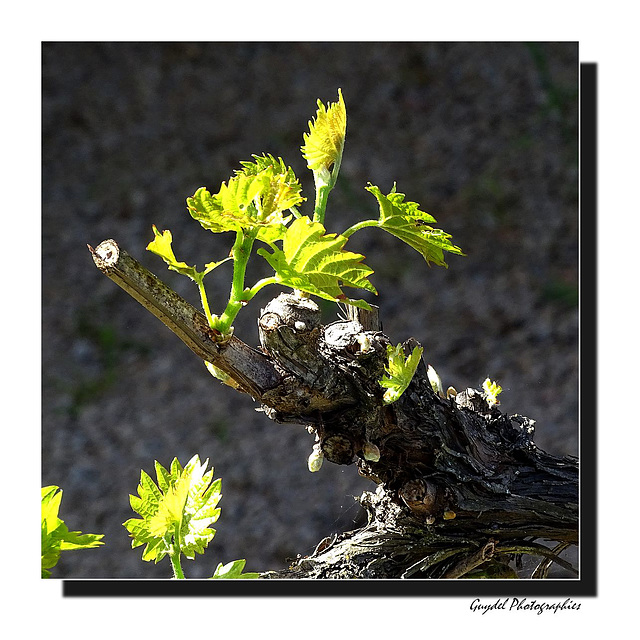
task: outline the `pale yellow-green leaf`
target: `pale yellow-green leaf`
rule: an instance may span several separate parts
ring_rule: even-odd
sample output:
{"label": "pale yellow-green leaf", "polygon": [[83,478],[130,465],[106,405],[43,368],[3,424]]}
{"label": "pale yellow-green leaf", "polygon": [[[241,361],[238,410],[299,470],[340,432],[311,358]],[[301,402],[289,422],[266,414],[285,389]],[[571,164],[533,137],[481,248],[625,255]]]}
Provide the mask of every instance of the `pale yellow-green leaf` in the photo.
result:
{"label": "pale yellow-green leaf", "polygon": [[62,551],[96,548],[104,543],[100,540],[105,536],[101,534],[83,534],[78,531],[69,531],[65,523],[58,515],[62,497],[62,491],[58,486],[52,485],[41,488],[41,578],[47,578],[51,576],[51,570],[57,563]]}
{"label": "pale yellow-green leaf", "polygon": [[187,276],[195,280],[197,271],[194,267],[188,265],[184,262],[177,260],[172,247],[172,233],[168,229],[161,232],[153,225],[154,239],[147,245],[146,249],[162,258],[166,263],[170,269]]}
{"label": "pale yellow-green leaf", "polygon": [[386,404],[390,404],[397,401],[408,387],[414,375],[423,353],[423,348],[416,346],[408,357],[404,357],[404,350],[401,344],[396,345],[398,346],[387,345],[388,366],[385,369],[387,375],[380,381],[380,385],[386,389],[382,399]]}
{"label": "pale yellow-green leaf", "polygon": [[277,160],[271,156],[254,156],[256,162],[242,162],[243,169],[239,170],[227,183],[222,184],[218,193],[212,195],[204,186],[197,190],[193,196],[187,199],[187,205],[190,215],[205,228],[217,233],[228,231],[257,230],[257,238],[268,243],[281,239],[291,218],[286,212],[302,203],[301,186],[291,168],[287,167],[281,159]]}
{"label": "pale yellow-green leaf", "polygon": [[379,227],[403,241],[420,253],[428,263],[432,262],[437,265],[447,267],[444,257],[444,251],[460,255],[464,255],[461,249],[453,244],[450,240],[451,236],[440,229],[432,227],[427,223],[437,222],[430,214],[420,210],[419,205],[414,202],[404,200],[405,195],[396,191],[395,185],[388,195],[384,195],[377,186],[370,184],[365,188],[375,196],[378,201],[380,212],[378,223]]}
{"label": "pale yellow-green leaf", "polygon": [[297,219],[289,226],[283,239],[282,250],[276,248],[272,254],[263,249],[259,249],[258,253],[266,259],[275,271],[277,281],[286,286],[330,300],[344,302],[369,309],[369,304],[362,300],[350,300],[342,290],[343,286],[361,288],[376,293],[375,288],[367,278],[373,273],[372,269],[362,263],[363,255],[347,251],[343,249],[347,240],[343,235],[327,234],[323,225],[317,222],[313,222],[306,216]]}
{"label": "pale yellow-green leaf", "polygon": [[195,553],[202,553],[215,534],[210,525],[218,519],[220,509],[216,508],[221,496],[221,480],[212,481],[213,469],[205,472],[209,460],[201,464],[197,454],[182,468],[176,457],[172,462],[169,472],[156,462],[155,466],[158,479],[158,486],[143,470],[138,488],[139,498],[131,496],[131,506],[142,518],[130,518],[124,524],[133,539],[132,547],[146,545],[142,558],[147,561],[153,560],[157,562],[169,552],[170,544],[177,545],[181,553],[192,559]]}
{"label": "pale yellow-green leaf", "polygon": [[189,490],[190,478],[186,477],[181,477],[176,483],[167,490],[159,505],[158,510],[149,520],[149,533],[155,537],[160,537],[173,532],[176,524],[180,526],[182,522],[183,513]]}

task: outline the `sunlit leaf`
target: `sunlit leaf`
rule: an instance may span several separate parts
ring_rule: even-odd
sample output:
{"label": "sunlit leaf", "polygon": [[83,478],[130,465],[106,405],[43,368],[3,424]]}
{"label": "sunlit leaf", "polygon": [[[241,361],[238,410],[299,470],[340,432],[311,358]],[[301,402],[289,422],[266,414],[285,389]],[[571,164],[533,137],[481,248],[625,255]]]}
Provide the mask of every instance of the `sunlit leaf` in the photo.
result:
{"label": "sunlit leaf", "polygon": [[216,508],[221,496],[221,483],[219,479],[212,483],[213,469],[205,472],[209,460],[201,464],[196,454],[183,469],[177,459],[173,459],[169,472],[155,461],[157,484],[142,470],[137,496],[130,496],[132,509],[142,517],[129,519],[124,524],[131,536],[133,548],[144,545],[143,560],[158,562],[169,553],[171,545],[178,545],[182,554],[193,560],[195,553],[202,553],[215,534],[215,529],[209,528],[219,517],[220,509]]}
{"label": "sunlit leaf", "polygon": [[105,535],[100,534],[83,534],[78,531],[69,531],[65,523],[58,515],[62,497],[62,491],[59,487],[52,485],[41,488],[41,576],[46,579],[52,575],[49,569],[53,568],[58,562],[61,551],[94,548],[104,544],[101,540]]}
{"label": "sunlit leaf", "polygon": [[304,201],[301,192],[301,186],[291,168],[286,166],[282,159],[276,159],[268,155],[254,156],[254,162],[242,162],[241,167],[228,182],[222,184],[218,193],[212,195],[205,187],[198,189],[192,197],[187,199],[187,206],[190,214],[205,228],[217,233],[226,231],[251,230],[258,228],[257,238],[266,242],[272,242],[281,238],[285,232],[285,226],[292,218],[287,212]]}
{"label": "sunlit leaf", "polygon": [[447,267],[444,257],[444,250],[458,255],[465,255],[460,248],[452,244],[450,235],[440,229],[434,228],[427,223],[437,222],[431,215],[420,210],[417,203],[404,201],[405,195],[397,192],[395,185],[389,194],[384,195],[377,186],[370,184],[365,188],[375,196],[379,203],[380,215],[378,224],[380,228],[397,237],[419,252],[428,263],[432,262],[437,265]]}
{"label": "sunlit leaf", "polygon": [[385,369],[387,375],[380,381],[380,385],[387,389],[382,398],[387,405],[397,401],[409,385],[414,375],[423,353],[423,348],[416,346],[408,357],[405,358],[403,346],[399,344],[395,347],[388,345],[387,347],[388,365]]}
{"label": "sunlit leaf", "polygon": [[211,579],[254,579],[259,578],[259,573],[252,572],[242,573],[247,560],[242,559],[240,560],[236,560],[226,564],[219,563]]}
{"label": "sunlit leaf", "polygon": [[154,224],[153,229],[155,239],[146,246],[147,250],[162,258],[168,266],[169,269],[187,276],[197,282],[201,282],[203,277],[221,264],[232,258],[228,257],[221,261],[207,263],[203,271],[199,271],[193,266],[189,266],[184,262],[178,261],[174,254],[172,246],[172,235],[169,230],[159,231]]}
{"label": "sunlit leaf", "polygon": [[326,234],[325,228],[319,223],[313,222],[307,217],[301,217],[293,222],[287,230],[283,240],[282,250],[275,248],[272,254],[262,248],[257,251],[266,259],[275,271],[278,282],[286,286],[336,302],[346,302],[355,306],[370,308],[364,300],[350,300],[342,290],[343,286],[361,288],[376,293],[375,289],[368,279],[374,271],[362,263],[363,255],[343,250],[347,238],[334,234]]}

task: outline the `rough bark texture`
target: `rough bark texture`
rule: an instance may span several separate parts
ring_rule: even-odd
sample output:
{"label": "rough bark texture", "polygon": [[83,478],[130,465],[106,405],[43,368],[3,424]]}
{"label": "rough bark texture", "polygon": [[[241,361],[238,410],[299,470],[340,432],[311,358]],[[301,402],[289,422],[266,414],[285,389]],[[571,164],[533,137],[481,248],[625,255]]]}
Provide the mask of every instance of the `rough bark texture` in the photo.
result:
{"label": "rough bark texture", "polygon": [[[534,421],[520,415],[503,415],[496,406],[490,406],[484,393],[471,388],[444,398],[433,391],[422,362],[408,388],[396,403],[385,406],[380,382],[387,362],[386,349],[390,339],[382,332],[376,310],[365,312],[350,307],[347,319],[322,326],[318,307],[311,299],[283,293],[263,308],[259,320],[262,351],[253,350],[236,338],[224,341],[210,331],[202,315],[109,240],[92,252],[97,266],[172,329],[196,354],[208,360],[230,377],[228,383],[256,398],[266,415],[275,422],[302,424],[317,437],[312,454],[316,464],[325,459],[336,464],[356,466],[358,473],[377,484],[376,492],[366,492],[358,499],[368,513],[369,523],[362,529],[323,540],[311,556],[298,559],[288,570],[263,574],[267,578],[455,578],[464,576],[515,577],[510,561],[525,553],[544,558],[534,577],[545,577],[550,559],[573,571],[557,554],[578,541],[578,466],[576,458],[550,456],[533,444]],[[403,345],[407,354],[416,344],[412,338]],[[556,542],[554,551],[535,540]]]}
{"label": "rough bark texture", "polygon": [[[422,362],[408,388],[397,403],[384,406],[379,382],[383,375],[389,339],[380,330],[366,330],[357,319],[319,326],[319,311],[312,301],[284,293],[267,306],[260,319],[262,345],[282,370],[285,382],[263,398],[265,413],[275,421],[304,423],[316,433],[316,447],[330,463],[355,464],[360,474],[379,484],[376,493],[367,492],[359,499],[370,515],[367,527],[321,542],[312,556],[301,559],[287,571],[267,574],[272,577],[341,578],[460,577],[482,565],[502,576],[510,574],[506,560],[519,552],[549,556],[549,549],[533,543],[534,539],[557,541],[562,547],[578,543],[578,467],[576,459],[551,457],[533,444],[534,421],[520,415],[507,416],[488,404],[485,394],[469,388],[446,400],[433,391]],[[407,355],[416,343],[410,339],[404,344]]]}

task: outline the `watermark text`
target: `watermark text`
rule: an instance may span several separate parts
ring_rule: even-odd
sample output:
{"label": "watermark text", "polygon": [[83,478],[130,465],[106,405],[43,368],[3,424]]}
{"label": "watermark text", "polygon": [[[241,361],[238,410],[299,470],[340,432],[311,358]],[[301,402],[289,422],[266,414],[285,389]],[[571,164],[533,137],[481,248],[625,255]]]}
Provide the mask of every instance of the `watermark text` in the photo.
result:
{"label": "watermark text", "polygon": [[574,601],[570,598],[560,601],[550,602],[526,598],[506,597],[490,602],[482,602],[478,597],[471,602],[470,611],[483,615],[496,611],[527,611],[534,612],[538,615],[548,612],[556,613],[560,611],[576,611],[580,609],[581,604]]}

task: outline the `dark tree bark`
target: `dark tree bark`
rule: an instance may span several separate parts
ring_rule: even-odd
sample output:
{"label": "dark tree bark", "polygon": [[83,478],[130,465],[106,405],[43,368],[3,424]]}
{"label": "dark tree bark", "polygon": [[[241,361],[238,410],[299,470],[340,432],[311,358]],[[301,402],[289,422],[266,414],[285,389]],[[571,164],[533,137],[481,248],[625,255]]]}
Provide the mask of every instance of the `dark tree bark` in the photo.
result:
{"label": "dark tree bark", "polygon": [[[287,570],[263,574],[264,578],[399,578],[516,577],[510,562],[524,553],[539,556],[542,560],[532,577],[545,577],[552,560],[574,574],[575,570],[559,557],[560,551],[578,543],[578,464],[576,458],[552,456],[537,448],[533,441],[534,421],[523,416],[502,414],[480,390],[469,389],[443,397],[433,390],[422,362],[410,385],[397,402],[386,406],[380,384],[387,361],[388,337],[382,332],[375,307],[370,313],[349,306],[349,319],[322,326],[318,307],[311,299],[283,293],[268,304],[259,317],[261,351],[250,348],[235,337],[224,342],[210,330],[205,318],[118,247],[114,241],[106,241],[92,252],[96,265],[174,331],[198,355],[222,371],[227,383],[257,400],[268,417],[278,423],[300,423],[316,435],[312,457],[316,466],[324,459],[336,464],[355,465],[357,472],[377,485],[376,491],[366,492],[358,499],[369,515],[366,527],[321,540],[311,557],[300,558]],[[417,343],[412,338],[403,345],[407,354]]]}

